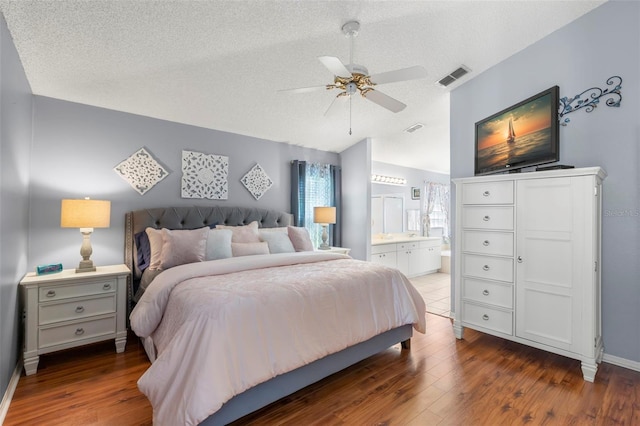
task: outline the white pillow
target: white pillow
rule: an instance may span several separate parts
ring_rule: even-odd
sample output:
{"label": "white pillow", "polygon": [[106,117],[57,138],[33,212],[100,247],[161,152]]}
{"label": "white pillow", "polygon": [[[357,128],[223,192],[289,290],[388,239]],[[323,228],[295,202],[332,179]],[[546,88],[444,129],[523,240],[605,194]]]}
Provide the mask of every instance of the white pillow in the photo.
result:
{"label": "white pillow", "polygon": [[205,260],[214,260],[232,257],[231,243],[232,237],[232,231],[228,229],[210,229],[208,237],[205,258]]}
{"label": "white pillow", "polygon": [[289,237],[287,232],[277,232],[272,231],[270,232],[261,232],[260,235],[261,240],[268,243],[269,251],[271,254],[280,253],[291,253],[296,251]]}
{"label": "white pillow", "polygon": [[232,252],[234,257],[254,255],[269,254],[269,247],[266,242],[250,243],[235,243],[231,243]]}

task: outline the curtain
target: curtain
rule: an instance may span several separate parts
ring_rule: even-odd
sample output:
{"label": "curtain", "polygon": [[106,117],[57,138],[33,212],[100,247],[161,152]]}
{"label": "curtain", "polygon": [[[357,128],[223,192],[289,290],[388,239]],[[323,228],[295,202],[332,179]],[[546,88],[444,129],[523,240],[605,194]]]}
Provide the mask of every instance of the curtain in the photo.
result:
{"label": "curtain", "polygon": [[329,244],[333,246],[340,246],[341,242],[341,167],[325,164],[310,163],[303,161],[293,160],[291,164],[291,210],[294,217],[294,224],[308,229],[313,243],[317,246],[321,243],[322,226],[313,222],[313,208],[317,206],[336,206],[336,224],[329,225]]}
{"label": "curtain", "polygon": [[438,224],[442,226],[443,230],[443,237],[447,242],[450,238],[449,232],[450,186],[446,184],[425,181],[423,192],[424,196],[422,210],[422,219],[423,235],[427,236],[431,236],[431,229],[433,224],[434,210],[438,211],[440,219]]}

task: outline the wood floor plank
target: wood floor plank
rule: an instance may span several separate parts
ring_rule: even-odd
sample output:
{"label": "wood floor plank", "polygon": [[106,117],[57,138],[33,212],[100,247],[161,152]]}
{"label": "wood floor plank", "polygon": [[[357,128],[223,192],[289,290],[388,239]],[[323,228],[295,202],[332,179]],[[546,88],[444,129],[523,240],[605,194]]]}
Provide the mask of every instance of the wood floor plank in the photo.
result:
{"label": "wood floor plank", "polygon": [[[466,329],[464,341],[455,339],[450,319],[427,314],[427,334],[414,333],[410,351],[401,351],[397,345],[337,373],[235,422],[234,426],[257,425],[397,425],[401,426],[448,425],[509,425],[513,424],[558,425],[640,425],[640,373],[608,364],[600,364],[595,383],[584,382],[578,361]],[[137,390],[137,380],[150,365],[142,347],[134,336],[130,334],[125,352],[116,355],[112,341],[43,356],[37,374],[20,379],[3,425],[97,425],[151,425],[153,412],[147,398]]]}

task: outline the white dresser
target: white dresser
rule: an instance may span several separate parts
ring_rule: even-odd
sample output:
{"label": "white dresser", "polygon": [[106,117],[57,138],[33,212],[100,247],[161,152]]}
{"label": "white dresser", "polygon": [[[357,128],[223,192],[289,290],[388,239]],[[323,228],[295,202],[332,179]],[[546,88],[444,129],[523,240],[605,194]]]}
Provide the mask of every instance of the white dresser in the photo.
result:
{"label": "white dresser", "polygon": [[456,198],[455,260],[454,278],[455,292],[454,330],[457,338],[462,339],[464,326],[572,358],[581,360],[584,379],[593,382],[602,355],[600,277],[601,189],[606,173],[599,167],[454,179]]}
{"label": "white dresser", "polygon": [[39,276],[33,273],[28,273],[21,282],[25,322],[24,366],[27,376],[36,373],[40,355],[59,350],[110,339],[115,339],[116,353],[124,352],[127,337],[126,322],[126,281],[130,271],[124,264],[98,267],[96,272],[76,273],[74,269],[64,270],[59,273]]}

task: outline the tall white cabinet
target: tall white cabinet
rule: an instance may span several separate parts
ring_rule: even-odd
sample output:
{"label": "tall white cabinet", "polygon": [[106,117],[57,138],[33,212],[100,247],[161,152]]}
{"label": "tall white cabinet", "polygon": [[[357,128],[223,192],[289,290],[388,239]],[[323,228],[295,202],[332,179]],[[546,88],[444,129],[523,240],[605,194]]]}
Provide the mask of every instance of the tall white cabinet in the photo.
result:
{"label": "tall white cabinet", "polygon": [[600,245],[601,225],[601,187],[606,174],[600,167],[584,168],[454,179],[456,191],[455,267],[454,272],[455,298],[454,332],[460,340],[466,327],[579,360],[585,381],[593,382],[603,351],[601,335]]}

